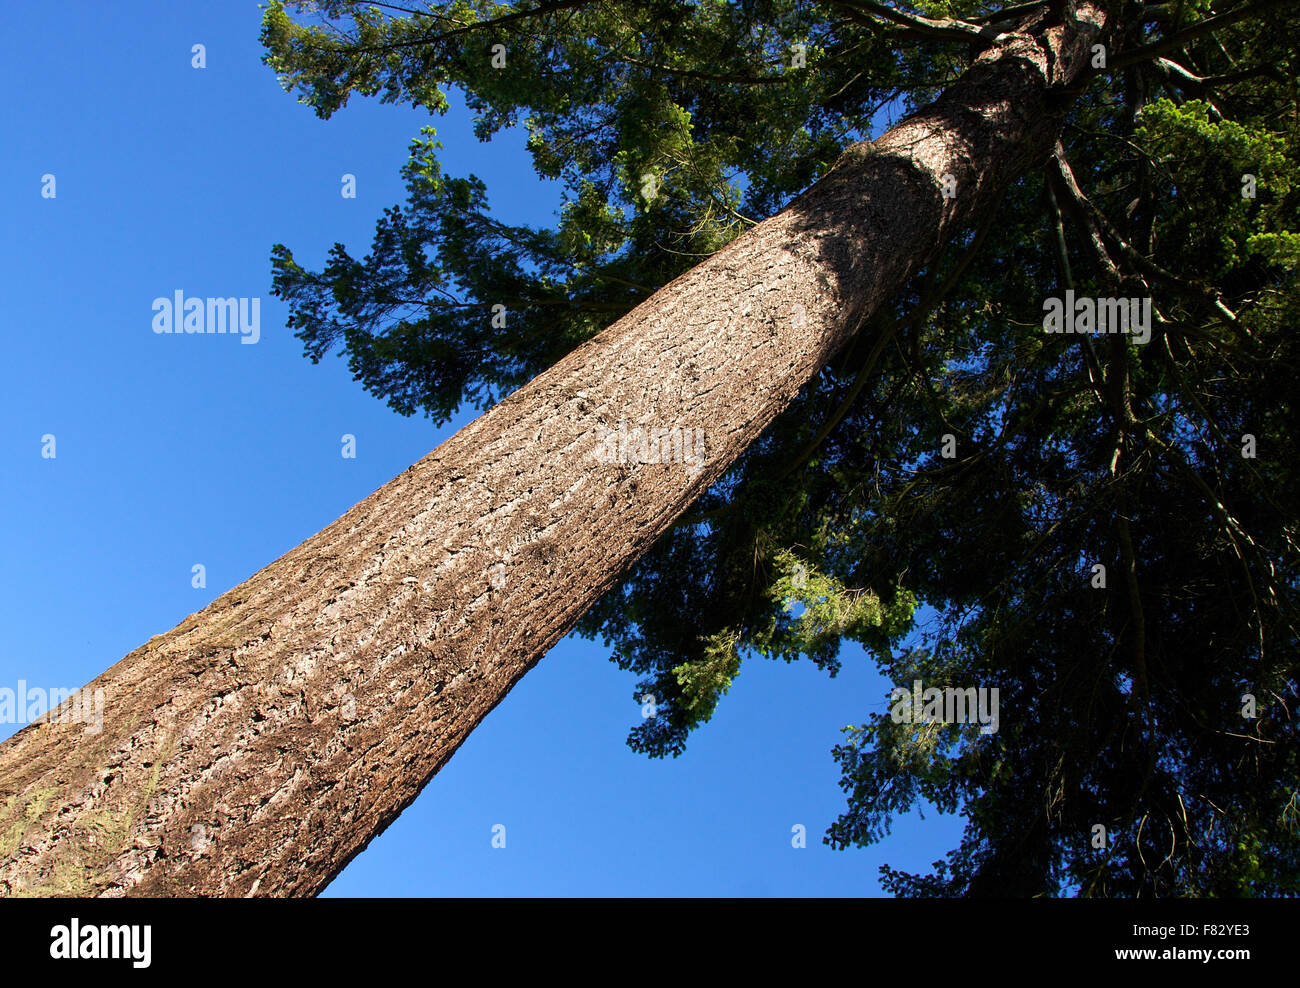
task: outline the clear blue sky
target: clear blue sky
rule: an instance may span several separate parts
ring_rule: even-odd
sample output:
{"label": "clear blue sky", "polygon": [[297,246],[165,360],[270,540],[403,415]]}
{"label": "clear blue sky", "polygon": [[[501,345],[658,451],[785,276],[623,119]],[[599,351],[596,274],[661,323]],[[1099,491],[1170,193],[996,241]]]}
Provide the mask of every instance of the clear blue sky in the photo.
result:
{"label": "clear blue sky", "polygon": [[[269,295],[269,248],[279,240],[314,267],[337,240],[363,255],[379,211],[404,200],[398,171],[421,124],[437,126],[447,172],[482,176],[498,216],[512,222],[551,223],[558,192],[535,178],[518,133],[480,145],[462,108],[434,121],[410,109],[358,100],[327,122],[283,92],[260,59],[258,6],[232,0],[108,4],[83,0],[9,6],[0,51],[7,80],[0,168],[5,361],[0,372],[0,540],[0,686],[79,687],[156,633],[162,633],[324,526],[451,434],[421,419],[402,419],[352,381],[341,359],[312,366],[284,324],[286,307]],[[845,804],[830,750],[843,726],[884,708],[888,686],[856,649],[834,681],[811,665],[749,660],[714,718],[677,760],[653,761],[627,750],[623,739],[640,717],[632,674],[617,670],[599,644],[564,639],[485,721],[406,813],[347,868],[328,891],[344,895],[874,895],[881,862],[919,871],[957,842],[961,821],[931,813],[899,821],[891,838],[872,849],[833,852],[820,837]],[[151,303],[179,289],[192,296],[260,297],[261,341],[243,346],[235,336],[155,336]],[[357,175],[358,198],[340,197],[342,174]],[[343,433],[357,436],[357,459],[339,456]],[[207,68],[191,68],[191,45],[206,45]],[[194,563],[207,567],[207,589],[190,587]],[[491,827],[506,824],[507,848],[491,848]],[[807,826],[808,847],[791,848],[793,825]],[[41,458],[43,435],[56,436],[57,459]],[[40,196],[45,174],[55,175],[57,198]]]}

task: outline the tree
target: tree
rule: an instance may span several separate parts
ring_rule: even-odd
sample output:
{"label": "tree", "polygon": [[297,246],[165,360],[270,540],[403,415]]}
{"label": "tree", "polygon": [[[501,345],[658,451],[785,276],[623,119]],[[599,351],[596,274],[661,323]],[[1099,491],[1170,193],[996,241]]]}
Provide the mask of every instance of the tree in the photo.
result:
{"label": "tree", "polygon": [[[313,359],[340,345],[360,381],[399,410],[445,418],[463,400],[491,410],[324,531],[94,681],[133,714],[94,738],[64,723],[28,727],[0,748],[10,891],[285,893],[317,891],[407,804],[480,719],[570,627],[605,636],[660,709],[629,740],[649,754],[673,754],[710,714],[749,652],[834,666],[842,640],[863,642],[897,682],[1000,686],[1007,731],[872,718],[837,748],[850,805],[827,835],[838,846],[872,840],[919,797],[968,814],[964,843],[929,876],[887,875],[892,888],[910,894],[1276,892],[1295,887],[1296,851],[1273,832],[1295,825],[1295,589],[1292,345],[1284,329],[1294,311],[1296,98],[1283,4],[1030,3],[998,10],[956,1],[914,12],[885,3],[568,3],[516,8],[459,2],[422,11],[321,2],[321,25],[296,24],[278,2],[264,16],[268,62],[326,117],[357,91],[441,109],[448,85],[465,87],[484,136],[526,114],[535,164],[570,190],[557,230],[517,229],[491,219],[482,182],[442,175],[432,133],[414,142],[406,171],[410,202],[385,214],[364,262],[337,245],[319,274],[275,248],[276,284]],[[1152,298],[1151,342],[1044,333],[1043,298],[1068,289],[1088,298]],[[894,654],[920,599],[941,610],[928,647]],[[860,143],[878,112],[914,111],[875,142]],[[1243,691],[1257,700],[1253,721],[1236,713]]]}

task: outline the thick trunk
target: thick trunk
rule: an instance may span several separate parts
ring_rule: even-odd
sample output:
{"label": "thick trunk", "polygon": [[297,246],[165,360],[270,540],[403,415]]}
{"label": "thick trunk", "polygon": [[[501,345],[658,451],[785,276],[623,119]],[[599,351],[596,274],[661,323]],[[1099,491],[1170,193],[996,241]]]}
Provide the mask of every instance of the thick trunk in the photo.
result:
{"label": "thick trunk", "polygon": [[[1084,4],[1080,24],[1006,37],[942,98],[873,143],[850,149],[832,172],[787,208],[659,292],[311,538],[170,631],[129,654],[86,688],[105,691],[102,731],[74,722],[32,724],[0,746],[0,892],[15,894],[316,894],[410,803],[480,721],[539,659],[786,406],[862,322],[969,222],[993,208],[1009,180],[1050,153],[1060,121],[1048,89],[1077,80],[1099,31],[1097,12]],[[660,451],[678,462],[601,462],[602,431],[620,424],[705,434],[702,468],[691,446]],[[945,173],[955,179],[955,197],[943,197]]]}

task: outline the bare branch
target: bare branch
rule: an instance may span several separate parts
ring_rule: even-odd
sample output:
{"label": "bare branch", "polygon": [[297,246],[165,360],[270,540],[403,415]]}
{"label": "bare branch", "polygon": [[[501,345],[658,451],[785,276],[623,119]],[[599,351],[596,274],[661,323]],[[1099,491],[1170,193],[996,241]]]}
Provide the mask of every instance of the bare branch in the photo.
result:
{"label": "bare branch", "polygon": [[1005,7],[997,11],[970,18],[969,24],[990,24],[1013,20],[1020,18],[1042,8],[1045,0],[1033,0],[1031,2]]}
{"label": "bare branch", "polygon": [[1165,57],[1155,59],[1154,65],[1179,88],[1194,94],[1253,78],[1263,76],[1279,81],[1284,81],[1284,74],[1275,65],[1261,65],[1215,76],[1198,76],[1177,62]]}
{"label": "bare branch", "polygon": [[888,4],[874,0],[833,0],[836,6],[844,8],[849,15],[860,22],[875,26],[884,21],[894,25],[905,33],[913,36],[938,40],[966,42],[989,42],[1001,32],[992,27],[980,25],[954,18],[934,19],[896,9]]}
{"label": "bare branch", "polygon": [[1122,283],[1122,275],[1107,250],[1099,227],[1089,208],[1089,202],[1080,189],[1066,157],[1063,145],[1058,140],[1053,157],[1053,180],[1067,195],[1067,203],[1071,206],[1087,232],[1089,244],[1105,275],[1114,284]]}
{"label": "bare branch", "polygon": [[1235,327],[1240,328],[1235,313],[1226,306],[1218,293],[1198,280],[1180,277],[1152,261],[1130,245],[1114,228],[1104,214],[1082,192],[1064,155],[1063,147],[1058,143],[1054,162],[1064,188],[1094,226],[1119,252],[1122,257],[1134,265],[1138,270],[1171,288],[1196,299],[1209,306]]}

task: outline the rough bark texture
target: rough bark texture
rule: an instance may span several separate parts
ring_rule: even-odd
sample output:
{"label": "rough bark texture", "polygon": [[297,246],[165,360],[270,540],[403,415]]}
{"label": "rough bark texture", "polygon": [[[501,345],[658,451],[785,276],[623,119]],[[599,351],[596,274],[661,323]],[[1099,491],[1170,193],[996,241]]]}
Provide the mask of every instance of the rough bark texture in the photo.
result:
{"label": "rough bark texture", "polygon": [[[0,894],[302,895],[318,892],[409,804],[485,715],[707,486],[749,445],[861,324],[965,225],[995,206],[1008,181],[1049,154],[1060,122],[1051,89],[1079,78],[1100,28],[1098,11],[1083,4],[1079,23],[1004,35],[946,95],[873,143],[852,148],[829,174],[796,201],[666,287],[314,536],[167,633],[153,638],[88,685],[105,690],[104,728],[96,735],[77,723],[32,724],[0,746]],[[706,464],[599,462],[600,429],[632,426],[705,431]],[[943,198],[944,174],[956,178],[956,197]]]}

